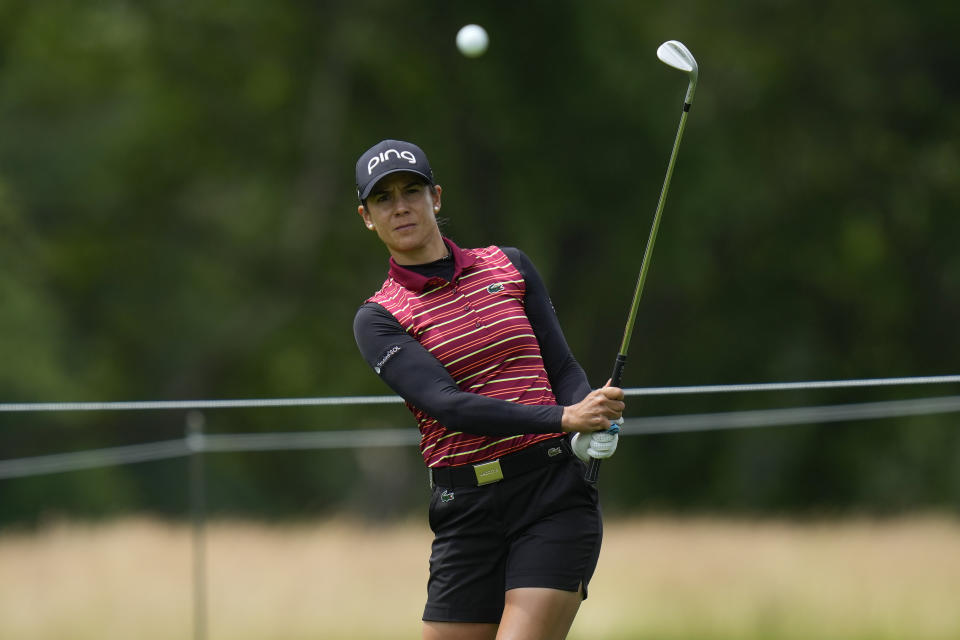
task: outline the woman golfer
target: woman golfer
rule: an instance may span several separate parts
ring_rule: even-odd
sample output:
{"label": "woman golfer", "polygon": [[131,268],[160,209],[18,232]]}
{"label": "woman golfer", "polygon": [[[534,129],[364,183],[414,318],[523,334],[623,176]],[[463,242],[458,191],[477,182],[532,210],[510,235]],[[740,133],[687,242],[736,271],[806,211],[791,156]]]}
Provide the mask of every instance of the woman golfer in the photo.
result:
{"label": "woman golfer", "polygon": [[610,457],[616,448],[617,436],[605,432],[624,410],[622,389],[608,386],[592,391],[583,370],[569,351],[543,282],[529,259],[519,249],[493,246],[464,250],[440,233],[435,216],[441,207],[441,193],[423,150],[407,141],[384,140],[362,154],[356,165],[359,213],[368,229],[375,231],[390,253],[389,274],[382,286],[357,312],[353,329],[360,352],[374,370],[404,400],[417,419],[421,435],[420,449],[429,471],[432,494],[428,517],[434,533],[423,632],[425,640],[565,639],[597,563],[602,535],[602,524],[596,487],[584,480],[586,459]]}

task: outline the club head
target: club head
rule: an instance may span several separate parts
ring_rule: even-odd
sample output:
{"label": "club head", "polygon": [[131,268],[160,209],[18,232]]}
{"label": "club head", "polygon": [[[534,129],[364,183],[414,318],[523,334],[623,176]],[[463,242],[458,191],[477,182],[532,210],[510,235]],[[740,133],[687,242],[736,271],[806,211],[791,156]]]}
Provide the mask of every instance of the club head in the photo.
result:
{"label": "club head", "polygon": [[674,40],[664,42],[657,48],[657,55],[660,60],[669,66],[688,74],[690,83],[685,101],[688,105],[692,103],[693,94],[696,84],[698,76],[698,65],[695,58],[686,46],[681,42]]}

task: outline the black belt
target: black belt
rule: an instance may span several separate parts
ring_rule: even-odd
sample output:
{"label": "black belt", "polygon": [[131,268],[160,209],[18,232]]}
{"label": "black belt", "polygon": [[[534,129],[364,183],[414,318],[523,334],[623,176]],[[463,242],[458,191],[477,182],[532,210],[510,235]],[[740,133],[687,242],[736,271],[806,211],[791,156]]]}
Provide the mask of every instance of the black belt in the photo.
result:
{"label": "black belt", "polygon": [[501,457],[495,460],[468,465],[428,468],[431,485],[451,488],[479,486],[518,476],[551,463],[567,459],[573,455],[568,437],[562,436],[536,443],[524,449]]}

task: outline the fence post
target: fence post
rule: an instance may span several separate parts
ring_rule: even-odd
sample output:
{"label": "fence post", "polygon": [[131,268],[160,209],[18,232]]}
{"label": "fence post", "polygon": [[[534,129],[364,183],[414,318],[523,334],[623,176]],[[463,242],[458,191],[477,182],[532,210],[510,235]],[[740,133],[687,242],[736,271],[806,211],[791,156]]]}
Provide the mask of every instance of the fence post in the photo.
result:
{"label": "fence post", "polygon": [[205,437],[204,433],[205,417],[200,411],[190,411],[186,417],[186,445],[190,453],[190,499],[192,522],[193,580],[193,616],[194,640],[205,640],[207,636],[207,611],[205,543],[206,499],[204,462]]}

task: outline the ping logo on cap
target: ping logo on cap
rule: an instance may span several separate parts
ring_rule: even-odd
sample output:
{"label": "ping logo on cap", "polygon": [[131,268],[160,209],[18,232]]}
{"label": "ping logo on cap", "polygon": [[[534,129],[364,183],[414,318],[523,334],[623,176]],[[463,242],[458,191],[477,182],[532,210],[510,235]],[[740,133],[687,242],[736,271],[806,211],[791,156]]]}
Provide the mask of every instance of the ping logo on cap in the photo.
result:
{"label": "ping logo on cap", "polygon": [[415,144],[399,140],[384,140],[364,152],[358,159],[356,165],[356,181],[358,198],[362,202],[366,199],[379,180],[390,173],[405,171],[420,175],[427,184],[434,185],[434,177],[425,153]]}
{"label": "ping logo on cap", "polygon": [[408,150],[399,151],[395,149],[391,148],[371,157],[367,165],[367,172],[368,176],[372,174],[373,170],[382,162],[387,162],[390,158],[392,153],[398,159],[403,159],[412,164],[416,164],[417,160],[413,153]]}

